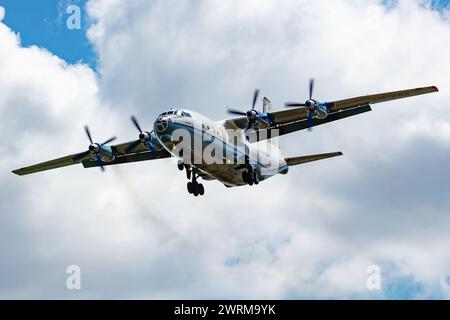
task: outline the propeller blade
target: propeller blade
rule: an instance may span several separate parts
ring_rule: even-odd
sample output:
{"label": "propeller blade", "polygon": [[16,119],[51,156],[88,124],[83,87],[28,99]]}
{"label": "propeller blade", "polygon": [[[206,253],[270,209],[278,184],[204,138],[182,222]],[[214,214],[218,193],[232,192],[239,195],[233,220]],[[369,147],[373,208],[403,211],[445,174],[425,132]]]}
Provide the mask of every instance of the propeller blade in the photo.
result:
{"label": "propeller blade", "polygon": [[142,143],[140,142],[142,141],[138,140],[132,143],[127,147],[125,151],[127,154],[132,152],[135,149]]}
{"label": "propeller blade", "polygon": [[74,162],[75,161],[79,161],[81,160],[90,154],[90,151],[86,151],[86,152],[81,153],[73,157]]}
{"label": "propeller blade", "polygon": [[228,108],[227,111],[229,114],[239,115],[246,116],[246,112],[242,112],[242,111],[236,109]]}
{"label": "propeller blade", "polygon": [[304,107],[306,106],[305,103],[295,103],[291,102],[293,103],[285,103],[285,107]]}
{"label": "propeller blade", "polygon": [[314,84],[315,80],[314,79],[310,79],[309,86],[309,99],[312,99],[314,90]]}
{"label": "propeller blade", "polygon": [[118,138],[114,136],[114,137],[111,138],[101,144],[102,146],[108,144],[113,141],[117,139]]}
{"label": "propeller blade", "polygon": [[104,165],[103,167],[103,162],[98,154],[95,155],[96,162],[98,165],[101,171],[104,172],[105,170]]}
{"label": "propeller blade", "polygon": [[155,157],[157,154],[157,152],[155,148],[152,143],[151,143],[147,141],[146,144],[149,150],[150,152],[151,150],[151,152]]}
{"label": "propeller blade", "polygon": [[312,112],[308,110],[308,116],[307,120],[308,130],[310,132],[312,131],[313,121],[313,114]]}
{"label": "propeller blade", "polygon": [[92,145],[93,143],[93,142],[91,134],[89,129],[87,125],[84,127],[84,128],[89,140]]}
{"label": "propeller blade", "polygon": [[134,115],[130,117],[130,118],[132,122],[139,131],[141,133],[143,132],[138,122],[137,118]]}
{"label": "propeller blade", "polygon": [[252,109],[253,111],[255,108],[256,104],[259,94],[259,89],[255,89],[253,100]]}

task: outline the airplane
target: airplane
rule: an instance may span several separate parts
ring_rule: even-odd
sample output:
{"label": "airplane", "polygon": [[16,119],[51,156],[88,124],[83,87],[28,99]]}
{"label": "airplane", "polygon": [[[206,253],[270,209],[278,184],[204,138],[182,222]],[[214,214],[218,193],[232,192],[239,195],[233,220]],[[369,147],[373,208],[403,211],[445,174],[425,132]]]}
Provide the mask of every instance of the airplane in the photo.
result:
{"label": "airplane", "polygon": [[[138,139],[115,145],[110,145],[117,137],[111,138],[102,143],[95,143],[87,126],[85,131],[90,143],[86,151],[12,171],[20,176],[81,163],[86,168],[99,167],[103,172],[105,166],[176,157],[178,161],[177,166],[179,170],[186,171],[187,182],[187,191],[194,196],[204,195],[205,191],[203,184],[198,182],[199,177],[204,181],[217,180],[227,187],[253,186],[277,174],[287,174],[290,167],[306,163],[344,155],[342,152],[335,152],[285,158],[278,147],[270,143],[274,138],[305,129],[311,131],[313,127],[361,114],[373,110],[370,105],[439,91],[437,87],[433,86],[362,96],[337,101],[321,102],[313,98],[314,86],[314,78],[309,81],[309,99],[303,103],[291,102],[285,104],[285,109],[273,112],[270,100],[264,96],[261,112],[256,107],[260,90],[255,90],[251,106],[248,111],[244,111],[228,108],[228,113],[236,117],[220,121],[214,121],[196,112],[181,108],[173,108],[160,114],[154,123],[152,131],[144,131],[135,116],[131,116],[132,123],[139,132]],[[206,161],[205,150],[215,150],[214,161]],[[260,141],[269,142],[269,148],[261,148]],[[181,129],[184,135],[183,139],[174,139]],[[179,147],[185,139],[184,147]],[[196,146],[194,141],[201,141]]]}

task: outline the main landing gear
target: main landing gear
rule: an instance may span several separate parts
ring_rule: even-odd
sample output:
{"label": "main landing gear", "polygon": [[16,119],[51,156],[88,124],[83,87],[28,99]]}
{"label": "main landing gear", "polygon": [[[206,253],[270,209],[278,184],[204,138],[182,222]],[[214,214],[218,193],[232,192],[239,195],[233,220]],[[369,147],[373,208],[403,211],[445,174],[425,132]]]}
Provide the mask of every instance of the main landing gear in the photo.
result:
{"label": "main landing gear", "polygon": [[204,195],[204,191],[205,192],[203,184],[197,182],[194,173],[193,177],[192,182],[188,182],[187,185],[187,189],[190,194],[192,194],[197,197],[197,196],[201,195],[200,196]]}
{"label": "main landing gear", "polygon": [[197,182],[197,176],[190,166],[185,165],[182,161],[179,161],[177,165],[180,171],[185,169],[186,171],[186,175],[188,180],[193,180],[187,183],[187,190],[189,194],[193,194],[195,197],[204,195],[205,191],[203,184]]}
{"label": "main landing gear", "polygon": [[242,174],[242,178],[245,183],[251,186],[260,184],[259,183],[259,180],[256,173],[251,166],[248,166],[247,171],[244,171]]}

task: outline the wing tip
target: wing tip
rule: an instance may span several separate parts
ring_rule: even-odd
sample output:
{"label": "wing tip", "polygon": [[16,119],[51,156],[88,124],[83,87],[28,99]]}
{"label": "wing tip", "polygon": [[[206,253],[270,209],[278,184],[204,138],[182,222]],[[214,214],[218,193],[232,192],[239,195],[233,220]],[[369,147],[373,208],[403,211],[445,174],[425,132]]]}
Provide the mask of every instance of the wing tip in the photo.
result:
{"label": "wing tip", "polygon": [[431,87],[433,90],[433,92],[439,92],[439,88],[437,86],[433,86]]}
{"label": "wing tip", "polygon": [[327,154],[329,157],[329,158],[342,156],[344,155],[343,152],[339,151],[335,152],[329,153]]}
{"label": "wing tip", "polygon": [[10,172],[14,173],[15,175],[22,176],[23,175],[22,170],[23,169],[17,169]]}

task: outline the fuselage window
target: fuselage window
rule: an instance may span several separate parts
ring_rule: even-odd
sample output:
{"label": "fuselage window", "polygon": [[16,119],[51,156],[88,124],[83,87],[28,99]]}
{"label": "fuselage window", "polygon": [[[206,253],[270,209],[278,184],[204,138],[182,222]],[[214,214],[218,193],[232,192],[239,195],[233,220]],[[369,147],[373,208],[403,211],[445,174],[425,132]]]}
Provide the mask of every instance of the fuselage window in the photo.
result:
{"label": "fuselage window", "polygon": [[191,115],[187,112],[183,111],[182,114],[183,116],[187,117],[191,117]]}

